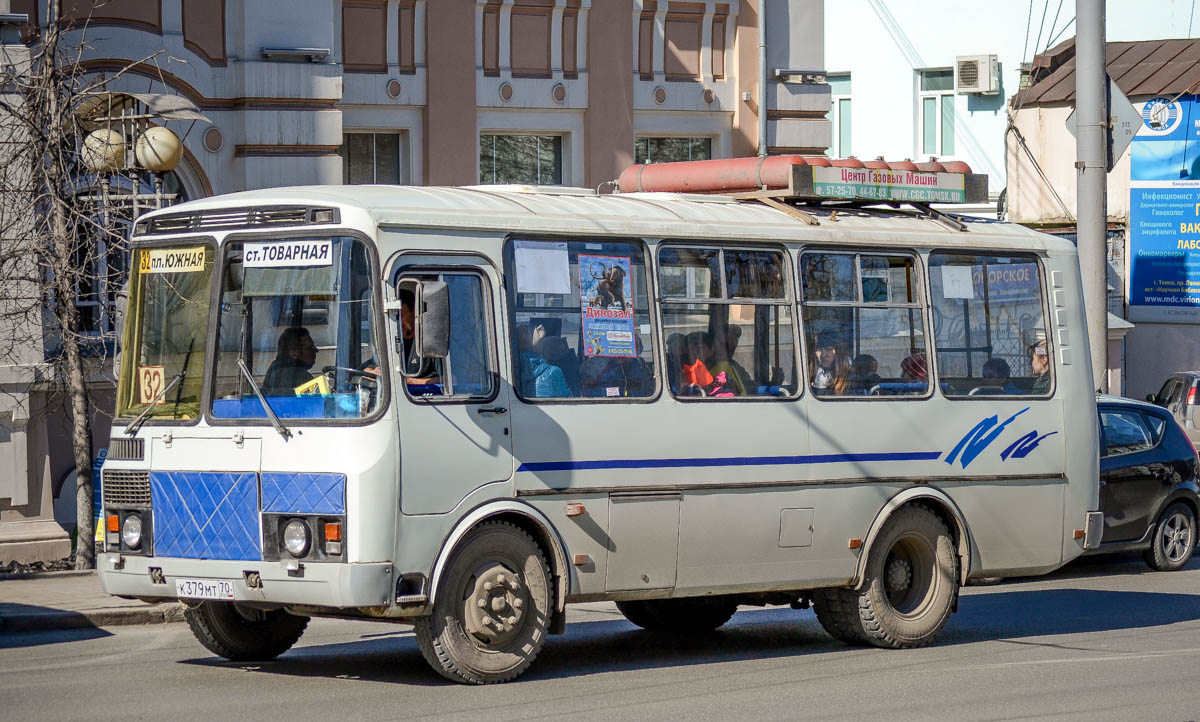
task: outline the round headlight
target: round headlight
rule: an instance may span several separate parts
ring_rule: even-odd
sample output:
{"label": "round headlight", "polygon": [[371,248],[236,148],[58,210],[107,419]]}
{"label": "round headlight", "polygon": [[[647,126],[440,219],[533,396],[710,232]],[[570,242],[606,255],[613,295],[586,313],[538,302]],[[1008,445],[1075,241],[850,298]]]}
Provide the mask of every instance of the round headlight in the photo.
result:
{"label": "round headlight", "polygon": [[135,513],[131,513],[126,516],[122,524],[121,533],[123,542],[126,548],[133,549],[139,548],[142,540],[142,521],[140,515]]}
{"label": "round headlight", "polygon": [[283,542],[286,549],[291,555],[297,558],[303,557],[307,554],[310,544],[310,532],[307,524],[302,519],[292,519],[286,525],[283,532]]}

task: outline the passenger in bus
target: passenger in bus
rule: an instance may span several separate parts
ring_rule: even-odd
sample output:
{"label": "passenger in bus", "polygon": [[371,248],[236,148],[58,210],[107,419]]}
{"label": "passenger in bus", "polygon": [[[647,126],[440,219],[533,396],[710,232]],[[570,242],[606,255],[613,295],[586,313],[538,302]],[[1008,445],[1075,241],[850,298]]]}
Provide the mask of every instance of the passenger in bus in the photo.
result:
{"label": "passenger in bus", "polygon": [[687,335],[681,347],[681,382],[680,395],[705,396],[714,382],[714,378],[707,367],[703,359],[706,352],[705,336],[704,332],[697,331]]}
{"label": "passenger in bus", "polygon": [[882,381],[882,377],[878,374],[878,360],[870,354],[861,354],[853,360],[850,373],[850,388],[852,393],[861,394],[867,394],[878,384]]}
{"label": "passenger in bus", "polygon": [[539,324],[535,327],[528,325],[518,326],[519,380],[520,389],[526,396],[534,398],[563,398],[570,397],[571,393],[561,369],[547,361],[534,350],[539,342],[545,337],[545,327]]}
{"label": "passenger in bus", "polygon": [[591,357],[585,358],[580,368],[582,395],[586,397],[646,397],[653,394],[654,386],[654,378],[652,369],[641,357],[644,348],[640,336],[635,338],[635,351],[637,355],[633,357]]}
{"label": "passenger in bus", "polygon": [[746,395],[747,390],[730,361],[727,338],[721,339],[710,332],[702,335],[706,365],[710,373],[714,378],[713,388],[709,389],[711,395],[717,395],[716,383],[720,383],[720,396],[739,396]]}
{"label": "passenger in bus", "polygon": [[434,360],[421,357],[415,346],[415,294],[407,288],[400,288],[397,293],[401,304],[400,314],[404,356],[402,360],[406,386],[418,386],[441,383]]}
{"label": "passenger in bus", "polygon": [[313,375],[309,371],[315,363],[318,349],[309,331],[302,327],[288,327],[281,333],[277,343],[277,355],[269,367],[264,377],[262,388],[263,394],[267,396],[295,396],[295,388],[304,384],[313,379]]}
{"label": "passenger in bus", "polygon": [[991,357],[984,364],[981,372],[982,376],[982,384],[971,393],[993,393],[1014,394],[1021,392],[1011,381],[1011,370],[1009,364],[1001,357]]}
{"label": "passenger in bus", "polygon": [[576,354],[570,347],[566,339],[559,335],[547,335],[539,342],[534,350],[539,355],[551,364],[559,368],[570,391],[570,396],[580,396],[581,385],[580,372],[581,374],[580,363]]}
{"label": "passenger in bus", "polygon": [[1029,351],[1031,358],[1031,366],[1035,378],[1031,388],[1031,394],[1048,394],[1051,388],[1050,367],[1046,339],[1043,338],[1030,346]]}
{"label": "passenger in bus", "polygon": [[832,335],[823,335],[817,338],[810,366],[812,370],[811,385],[814,393],[820,395],[845,395],[849,390],[849,355]]}
{"label": "passenger in bus", "polygon": [[903,359],[901,363],[901,376],[904,381],[911,382],[926,382],[928,377],[927,364],[927,357],[923,351],[918,351]]}
{"label": "passenger in bus", "polygon": [[681,382],[683,358],[685,354],[686,336],[681,333],[673,333],[666,340],[666,364],[669,387],[672,393],[681,394]]}
{"label": "passenger in bus", "polygon": [[743,332],[742,328],[737,324],[729,326],[726,335],[726,339],[728,355],[728,362],[734,371],[733,375],[744,388],[749,392],[756,389],[758,385],[753,376],[742,365],[737,362],[735,354]]}

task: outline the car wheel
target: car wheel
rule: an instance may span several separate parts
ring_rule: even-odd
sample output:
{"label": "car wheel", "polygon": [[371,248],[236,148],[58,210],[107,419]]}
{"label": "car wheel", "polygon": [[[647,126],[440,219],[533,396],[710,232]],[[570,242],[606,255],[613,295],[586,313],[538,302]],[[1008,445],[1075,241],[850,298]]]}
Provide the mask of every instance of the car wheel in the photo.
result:
{"label": "car wheel", "polygon": [[1144,552],[1144,560],[1151,568],[1160,571],[1174,571],[1183,567],[1190,559],[1196,545],[1197,527],[1195,514],[1186,503],[1176,502],[1169,506],[1162,514],[1156,523],[1152,536],[1152,546]]}

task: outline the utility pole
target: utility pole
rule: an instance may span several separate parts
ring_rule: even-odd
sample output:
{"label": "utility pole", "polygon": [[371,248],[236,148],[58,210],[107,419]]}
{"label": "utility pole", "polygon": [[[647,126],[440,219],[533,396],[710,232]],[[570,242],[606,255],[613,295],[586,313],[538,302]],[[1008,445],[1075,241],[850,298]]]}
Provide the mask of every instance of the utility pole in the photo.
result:
{"label": "utility pole", "polygon": [[1076,0],[1076,59],[1077,179],[1077,246],[1081,273],[1094,385],[1098,389],[1107,389],[1107,182],[1109,123],[1107,88],[1104,0]]}

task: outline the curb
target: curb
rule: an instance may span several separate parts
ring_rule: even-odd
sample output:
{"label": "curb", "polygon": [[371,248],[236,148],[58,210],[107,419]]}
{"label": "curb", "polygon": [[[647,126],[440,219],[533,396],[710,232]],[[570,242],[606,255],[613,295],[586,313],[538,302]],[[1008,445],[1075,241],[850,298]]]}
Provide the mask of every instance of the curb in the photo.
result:
{"label": "curb", "polygon": [[0,573],[0,581],[8,581],[30,579],[46,579],[79,577],[92,576],[97,573],[95,569],[89,569],[87,570],[69,570],[13,573],[5,572]]}
{"label": "curb", "polygon": [[77,612],[61,610],[49,610],[42,612],[24,612],[12,614],[0,613],[0,632],[6,633],[137,625],[145,625],[184,621],[184,606],[179,603],[161,603],[140,608],[124,608],[104,609],[86,612]]}

